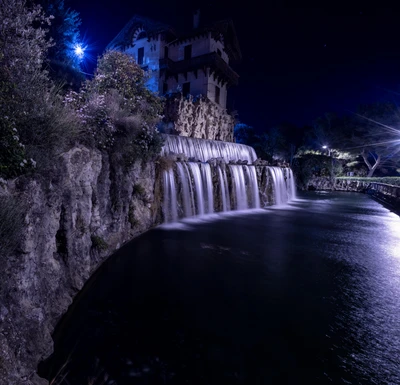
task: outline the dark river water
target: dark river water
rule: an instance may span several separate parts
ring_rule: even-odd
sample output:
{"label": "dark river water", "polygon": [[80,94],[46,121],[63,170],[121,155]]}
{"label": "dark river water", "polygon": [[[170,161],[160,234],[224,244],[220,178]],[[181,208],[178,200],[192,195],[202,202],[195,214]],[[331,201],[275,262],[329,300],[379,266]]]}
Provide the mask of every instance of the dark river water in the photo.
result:
{"label": "dark river water", "polygon": [[400,218],[365,195],[353,193],[309,193],[287,206],[241,213],[235,212],[184,221],[174,225],[162,226],[148,232],[126,245],[104,264],[79,297],[55,332],[55,355],[39,369],[49,378],[60,372],[57,383],[74,385],[101,384],[187,384],[191,385],[280,384],[400,384]]}

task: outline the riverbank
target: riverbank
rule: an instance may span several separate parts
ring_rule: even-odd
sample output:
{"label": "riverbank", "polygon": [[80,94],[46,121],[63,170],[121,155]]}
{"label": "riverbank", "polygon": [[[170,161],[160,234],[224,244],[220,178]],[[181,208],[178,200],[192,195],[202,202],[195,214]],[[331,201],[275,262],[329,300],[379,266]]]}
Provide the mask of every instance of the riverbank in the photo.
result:
{"label": "riverbank", "polygon": [[[306,188],[310,191],[335,191],[358,192],[370,195],[372,197],[388,208],[400,215],[400,186],[398,185],[390,184],[394,179],[397,184],[399,178],[360,178],[348,177],[350,178],[342,177],[333,179],[328,177],[314,177],[309,180]],[[383,184],[382,180],[388,182]]]}

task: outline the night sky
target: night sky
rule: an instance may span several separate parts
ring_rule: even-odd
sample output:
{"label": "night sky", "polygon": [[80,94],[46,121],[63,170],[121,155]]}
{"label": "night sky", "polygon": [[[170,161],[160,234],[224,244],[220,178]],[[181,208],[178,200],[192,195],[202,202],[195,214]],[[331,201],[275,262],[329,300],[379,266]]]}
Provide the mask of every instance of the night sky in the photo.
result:
{"label": "night sky", "polygon": [[233,19],[243,57],[240,63],[231,63],[240,76],[239,86],[230,89],[230,106],[238,112],[238,119],[242,122],[253,126],[258,130],[267,129],[282,122],[289,122],[298,126],[309,125],[316,118],[326,112],[344,113],[355,110],[359,104],[385,101],[400,102],[400,65],[400,33],[399,29],[400,11],[395,8],[370,8],[351,6],[339,1],[326,8],[292,8],[278,1],[265,2],[265,10],[259,5],[264,3],[253,0],[235,2],[184,2],[180,0],[127,1],[119,0],[100,0],[93,4],[79,0],[67,0],[66,4],[80,13],[82,20],[81,33],[92,49],[92,56],[97,57],[135,13],[172,25],[178,30],[191,26],[193,9],[200,8],[203,22],[213,15],[218,19],[229,17]]}

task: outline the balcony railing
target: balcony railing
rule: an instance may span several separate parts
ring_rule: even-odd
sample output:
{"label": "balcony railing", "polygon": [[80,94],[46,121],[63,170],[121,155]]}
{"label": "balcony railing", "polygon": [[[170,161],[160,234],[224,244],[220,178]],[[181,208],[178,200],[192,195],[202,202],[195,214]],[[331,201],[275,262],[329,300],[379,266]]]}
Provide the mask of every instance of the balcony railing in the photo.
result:
{"label": "balcony railing", "polygon": [[206,54],[188,59],[179,61],[174,61],[170,59],[160,59],[160,69],[163,69],[167,71],[167,76],[175,76],[181,73],[207,68],[209,68],[217,73],[217,75],[222,76],[229,85],[237,85],[239,76],[217,53],[213,52],[213,53]]}

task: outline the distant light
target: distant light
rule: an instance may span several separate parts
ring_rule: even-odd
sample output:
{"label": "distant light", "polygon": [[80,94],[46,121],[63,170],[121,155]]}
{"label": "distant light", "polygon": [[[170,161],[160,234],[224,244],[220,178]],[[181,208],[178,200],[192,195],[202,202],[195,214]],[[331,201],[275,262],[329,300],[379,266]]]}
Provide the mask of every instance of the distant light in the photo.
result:
{"label": "distant light", "polygon": [[74,48],[74,52],[76,56],[80,59],[82,59],[84,57],[84,53],[85,49],[81,44],[76,44]]}
{"label": "distant light", "polygon": [[325,145],[321,147],[324,149],[326,149],[328,147]]}

